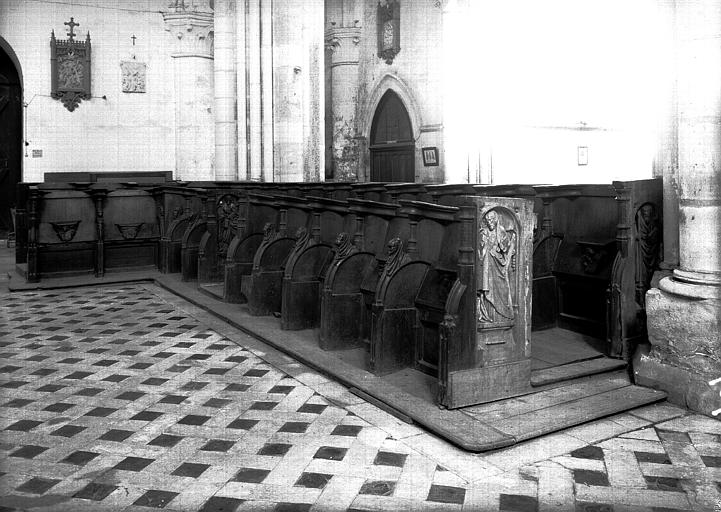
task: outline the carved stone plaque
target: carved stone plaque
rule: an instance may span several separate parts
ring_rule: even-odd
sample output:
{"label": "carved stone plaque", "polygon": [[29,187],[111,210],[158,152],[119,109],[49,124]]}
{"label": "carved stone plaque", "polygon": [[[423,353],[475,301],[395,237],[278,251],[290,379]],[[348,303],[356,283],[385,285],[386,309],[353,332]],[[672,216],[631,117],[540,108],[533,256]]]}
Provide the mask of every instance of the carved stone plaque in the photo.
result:
{"label": "carved stone plaque", "polygon": [[146,64],[141,62],[131,61],[121,61],[120,65],[122,77],[122,92],[129,93],[146,93]]}

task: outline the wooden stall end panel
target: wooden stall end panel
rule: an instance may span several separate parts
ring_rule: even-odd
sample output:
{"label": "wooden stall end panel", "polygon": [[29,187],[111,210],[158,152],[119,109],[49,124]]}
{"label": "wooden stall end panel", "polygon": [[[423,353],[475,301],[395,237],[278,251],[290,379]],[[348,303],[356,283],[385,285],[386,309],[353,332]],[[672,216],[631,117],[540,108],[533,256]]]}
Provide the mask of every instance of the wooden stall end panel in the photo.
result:
{"label": "wooden stall end panel", "polygon": [[104,200],[103,214],[104,226],[104,248],[105,252],[104,263],[106,270],[123,270],[135,268],[154,268],[158,258],[157,252],[160,233],[156,215],[156,203],[149,191],[129,185],[123,188],[113,190],[109,192]]}
{"label": "wooden stall end panel", "polygon": [[319,333],[319,346],[325,350],[345,349],[362,345],[361,319],[363,312],[363,298],[360,289],[364,276],[375,262],[375,258],[373,254],[366,252],[356,252],[339,262],[331,264],[324,283],[321,302],[321,319]]}
{"label": "wooden stall end panel", "polygon": [[37,225],[34,243],[36,251],[32,261],[36,266],[36,277],[44,277],[93,273],[95,269],[97,236],[96,229],[96,209],[92,198],[86,191],[69,188],[38,190],[30,200],[35,202],[35,212],[33,216]]}
{"label": "wooden stall end panel", "polygon": [[[530,390],[530,368],[531,299],[533,230],[534,222],[533,201],[525,199],[489,197],[469,197],[472,209],[464,205],[462,215],[463,230],[459,259],[459,278],[449,296],[445,319],[442,325],[439,376],[439,402],[450,409],[523,394]],[[470,343],[471,347],[455,346]],[[466,360],[458,358],[463,353]]]}
{"label": "wooden stall end panel", "polygon": [[286,269],[282,291],[281,328],[285,330],[299,330],[317,327],[320,321],[321,285],[321,276],[332,258],[332,248],[326,244],[316,244],[309,247],[299,254],[290,267]]}
{"label": "wooden stall end panel", "polygon": [[229,256],[225,266],[224,289],[224,301],[231,303],[247,303],[247,298],[242,289],[243,276],[247,276],[252,272],[253,262],[253,258],[263,240],[263,235],[260,233],[253,233],[242,239],[234,238],[229,248],[228,252]]}
{"label": "wooden stall end panel", "polygon": [[296,241],[294,238],[284,237],[275,240],[262,249],[262,254],[256,254],[253,269],[251,275],[251,286],[247,296],[250,315],[259,316],[270,315],[281,311],[282,301],[282,290],[284,267]]}
{"label": "wooden stall end panel", "polygon": [[612,271],[607,316],[607,339],[610,349],[610,355],[628,360],[632,357],[636,347],[647,340],[645,305],[645,294],[648,290],[653,272],[657,270],[662,259],[662,222],[663,214],[662,179],[655,179],[613,183],[618,207],[617,252]]}

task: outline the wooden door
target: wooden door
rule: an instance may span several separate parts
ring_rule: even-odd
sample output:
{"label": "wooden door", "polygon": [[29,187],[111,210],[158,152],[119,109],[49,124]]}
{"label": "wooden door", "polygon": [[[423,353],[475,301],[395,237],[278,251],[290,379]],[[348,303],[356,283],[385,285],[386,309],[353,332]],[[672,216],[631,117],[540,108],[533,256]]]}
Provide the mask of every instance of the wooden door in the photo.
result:
{"label": "wooden door", "polygon": [[388,91],[380,101],[374,117],[371,133],[370,157],[371,167],[370,181],[393,182],[415,182],[415,149],[411,124],[408,113],[400,98],[392,91]]}
{"label": "wooden door", "polygon": [[21,177],[22,139],[22,92],[18,73],[12,61],[5,51],[0,48],[0,237],[4,237],[9,232],[13,230],[10,208],[15,207],[16,199],[16,189]]}

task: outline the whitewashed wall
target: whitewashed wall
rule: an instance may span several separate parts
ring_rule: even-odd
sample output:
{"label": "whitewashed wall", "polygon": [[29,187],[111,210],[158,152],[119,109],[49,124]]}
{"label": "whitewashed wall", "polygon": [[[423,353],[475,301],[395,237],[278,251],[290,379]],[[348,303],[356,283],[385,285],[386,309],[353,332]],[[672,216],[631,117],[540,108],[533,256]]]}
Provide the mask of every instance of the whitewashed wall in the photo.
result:
{"label": "whitewashed wall", "polygon": [[[1,0],[0,5],[0,36],[8,42],[19,59],[24,80],[24,100],[27,104],[25,121],[28,158],[24,158],[23,181],[42,181],[45,172],[164,171],[173,171],[175,166],[175,124],[172,49],[172,36],[166,31],[160,11],[169,3],[161,0],[75,0],[72,5],[20,0]],[[76,110],[70,113],[60,101],[50,98],[50,35],[53,28],[57,39],[66,39],[67,27],[63,24],[72,17],[80,26],[75,28],[76,39],[84,40],[90,30],[92,49],[92,99],[82,101]],[[121,61],[133,59],[147,63],[146,94],[121,93]],[[32,158],[32,150],[42,150],[42,157]],[[133,34],[137,37],[135,48],[130,38]]]}

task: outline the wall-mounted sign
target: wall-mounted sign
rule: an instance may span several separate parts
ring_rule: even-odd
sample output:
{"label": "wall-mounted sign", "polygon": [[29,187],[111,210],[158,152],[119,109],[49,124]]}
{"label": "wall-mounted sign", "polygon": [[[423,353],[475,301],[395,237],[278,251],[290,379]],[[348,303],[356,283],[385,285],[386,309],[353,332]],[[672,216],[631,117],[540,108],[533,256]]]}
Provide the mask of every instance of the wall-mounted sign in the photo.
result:
{"label": "wall-mounted sign", "polygon": [[71,17],[69,22],[63,23],[69,26],[68,40],[56,40],[54,32],[52,30],[50,43],[51,49],[51,96],[61,101],[68,110],[72,112],[83,99],[89,99],[91,95],[91,47],[89,31],[85,41],[74,41],[75,34],[73,28],[80,25],[74,22],[74,18]]}
{"label": "wall-mounted sign", "polygon": [[438,151],[437,147],[422,147],[423,162],[424,166],[439,166],[438,159]]}
{"label": "wall-mounted sign", "polygon": [[33,149],[32,152],[32,158],[39,158],[43,156],[43,150],[41,149]]}
{"label": "wall-mounted sign", "polygon": [[588,165],[588,147],[582,146],[578,146],[577,151],[577,162],[579,166],[583,166]]}

